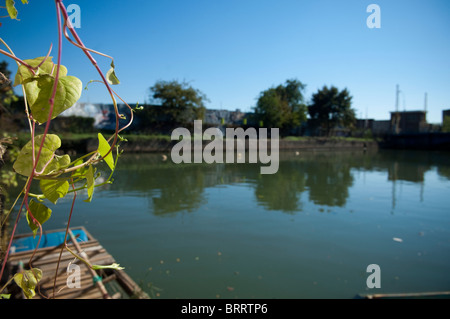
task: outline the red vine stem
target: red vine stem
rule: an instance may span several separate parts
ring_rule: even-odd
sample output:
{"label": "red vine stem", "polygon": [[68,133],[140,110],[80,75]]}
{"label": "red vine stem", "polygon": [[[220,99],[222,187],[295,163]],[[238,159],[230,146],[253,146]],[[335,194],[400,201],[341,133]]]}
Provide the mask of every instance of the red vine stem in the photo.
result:
{"label": "red vine stem", "polygon": [[105,156],[106,157],[112,150],[115,144],[117,143],[119,126],[119,114],[116,101],[113,94],[112,90],[107,81],[104,75],[100,69],[96,61],[92,56],[88,48],[85,46],[70,22],[68,24],[69,19],[67,11],[64,5],[61,0],[55,0],[59,5],[65,21],[65,26],[68,26],[69,29],[76,41],[81,47],[81,48],[85,54],[97,70],[111,97],[112,98],[116,115],[116,125],[114,139],[109,151]]}
{"label": "red vine stem", "polygon": [[[39,238],[38,243],[29,261],[30,268],[32,269],[31,262],[38,248],[42,235],[42,226],[35,218],[29,208],[27,203],[29,191],[34,177],[36,174],[36,168],[42,151],[46,136],[48,132],[52,116],[59,77],[60,66],[61,62],[62,42],[60,7],[56,5],[58,29],[58,59],[56,73],[51,97],[49,101],[49,105],[50,109],[42,140],[36,158],[34,158],[35,152],[34,145],[35,147],[34,135],[35,127],[34,122],[31,133],[32,137],[33,169],[27,182],[23,200],[14,225],[7,251],[6,251],[0,274],[0,278],[2,278],[7,259],[8,259],[10,249],[22,210],[24,203],[27,211],[35,225],[39,227]],[[23,61],[6,52],[5,53],[20,63],[24,63]],[[35,75],[33,68],[30,65],[26,65],[28,69],[29,67]],[[47,55],[48,56],[50,54],[50,50]],[[60,0],[56,0],[58,3]]]}
{"label": "red vine stem", "polygon": [[74,183],[72,178],[71,182],[72,186],[73,191],[74,189],[74,194],[70,211],[67,224],[66,229],[64,240],[64,244],[61,248],[60,253],[58,260],[57,265],[55,272],[54,282],[53,291],[53,298],[55,298],[56,284],[57,277],[58,273],[58,271],[64,248],[67,246],[67,238],[69,230],[72,215],[74,207],[77,194]]}

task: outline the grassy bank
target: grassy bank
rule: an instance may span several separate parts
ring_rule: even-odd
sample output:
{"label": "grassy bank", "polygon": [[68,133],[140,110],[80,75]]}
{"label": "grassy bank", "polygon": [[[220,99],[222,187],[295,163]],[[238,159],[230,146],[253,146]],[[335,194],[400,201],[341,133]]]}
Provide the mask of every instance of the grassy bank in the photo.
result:
{"label": "grassy bank", "polygon": [[[295,136],[289,136],[280,139],[279,145],[281,150],[286,149],[315,149],[338,148],[357,148],[365,146],[373,146],[377,144],[376,140],[369,138],[343,137],[317,137]],[[178,141],[172,141],[170,135],[155,134],[151,135],[131,134],[120,135],[128,141],[120,143],[124,150],[131,152],[150,152],[167,151]],[[97,133],[59,133],[62,143],[62,150],[67,151],[74,151],[81,153],[92,151],[97,147]],[[20,149],[24,145],[29,141],[30,137],[28,133],[22,132],[18,133],[10,133],[9,135],[16,138],[14,145]],[[108,138],[112,133],[102,132],[103,135]],[[204,141],[204,145],[210,142]]]}

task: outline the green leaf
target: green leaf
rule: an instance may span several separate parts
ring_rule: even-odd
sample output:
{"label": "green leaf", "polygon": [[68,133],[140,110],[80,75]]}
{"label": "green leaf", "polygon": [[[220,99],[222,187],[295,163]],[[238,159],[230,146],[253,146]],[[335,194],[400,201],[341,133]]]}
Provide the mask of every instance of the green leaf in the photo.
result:
{"label": "green leaf", "polygon": [[[112,154],[112,152],[110,152],[110,146],[106,139],[105,139],[101,133],[98,133],[99,144],[98,151],[105,161],[112,171],[113,169],[114,171],[114,160]],[[106,154],[109,152],[109,153],[107,156]]]}
{"label": "green leaf", "polygon": [[16,273],[14,276],[14,280],[17,285],[22,289],[26,297],[29,299],[33,298],[35,295],[35,289],[38,283],[42,278],[43,274],[41,269],[36,268],[31,268],[33,269],[23,271],[22,273]]}
{"label": "green leaf", "polygon": [[[41,124],[46,122],[48,120],[50,109],[49,101],[52,95],[53,87],[55,79],[52,75],[44,74],[36,77],[31,81],[26,82],[24,85],[26,91],[27,97],[33,118]],[[56,95],[54,101],[54,106],[51,119],[53,119],[61,113],[74,105],[81,96],[82,86],[82,82],[77,78],[73,76],[61,76],[59,80],[57,87]]]}
{"label": "green leaf", "polygon": [[0,299],[10,299],[11,295],[12,294],[0,294]]}
{"label": "green leaf", "polygon": [[93,196],[94,188],[94,170],[91,164],[88,169],[86,174],[87,186],[88,198],[85,200],[83,201],[87,202],[91,202]]}
{"label": "green leaf", "polygon": [[[34,218],[42,225],[44,223],[51,217],[52,210],[44,205],[44,204],[37,202],[35,202],[32,198],[29,203],[29,209]],[[30,227],[32,231],[34,236],[36,236],[37,231],[39,228],[33,221],[32,217],[30,216],[28,210],[26,216],[29,226]]]}
{"label": "green leaf", "polygon": [[[39,57],[34,59],[30,59],[24,60],[27,64],[35,68],[40,64],[39,68],[35,71],[36,75],[45,75],[45,74],[49,75],[56,76],[56,65],[52,61],[52,57],[51,56],[47,57]],[[23,65],[20,65],[17,72],[15,77],[14,86],[28,82],[32,80],[35,76],[28,68]],[[61,77],[67,75],[67,69],[64,65],[60,65],[60,71],[59,76]],[[44,63],[42,61],[45,59]]]}
{"label": "green leaf", "polygon": [[9,15],[11,19],[17,19],[18,12],[15,7],[14,4],[15,4],[14,0],[6,0],[6,7]]}
{"label": "green leaf", "polygon": [[[74,171],[71,176],[75,179],[78,178],[85,178],[85,175],[88,169],[86,166],[83,166]],[[84,163],[82,159],[78,159],[74,161],[73,164],[74,167],[80,165]]]}
{"label": "green leaf", "polygon": [[67,180],[61,180],[55,179],[57,180],[41,180],[40,183],[40,187],[45,197],[53,203],[56,204],[58,199],[63,198],[67,193],[69,189],[69,184]]}
{"label": "green leaf", "polygon": [[92,267],[91,268],[95,270],[108,269],[122,270],[126,268],[122,267],[120,267],[120,265],[116,263],[114,263],[110,265],[92,265]]}
{"label": "green leaf", "polygon": [[28,0],[21,0],[23,4],[28,4]]}
{"label": "green leaf", "polygon": [[[32,172],[33,168],[32,151],[32,141],[29,141],[20,151],[14,164],[13,169],[19,174],[26,176],[30,176]],[[52,134],[47,134],[36,169],[39,173],[43,169],[46,164],[51,160],[54,155],[54,152],[61,146],[61,142],[60,138],[56,135]],[[42,141],[43,135],[39,135],[34,138],[35,157],[37,157],[40,145]]]}
{"label": "green leaf", "polygon": [[109,71],[107,72],[106,77],[108,83],[112,85],[116,85],[120,84],[120,82],[115,73],[115,69],[114,62],[111,62],[111,67]]}

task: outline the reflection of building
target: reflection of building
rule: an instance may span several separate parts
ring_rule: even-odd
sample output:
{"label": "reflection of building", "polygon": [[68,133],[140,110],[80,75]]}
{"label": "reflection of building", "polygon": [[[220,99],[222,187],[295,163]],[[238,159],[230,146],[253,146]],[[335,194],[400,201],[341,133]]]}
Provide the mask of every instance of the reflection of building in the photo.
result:
{"label": "reflection of building", "polygon": [[391,132],[395,134],[402,133],[421,133],[429,131],[429,125],[426,120],[426,111],[404,111],[402,112],[391,112],[391,119],[390,123],[391,127]]}

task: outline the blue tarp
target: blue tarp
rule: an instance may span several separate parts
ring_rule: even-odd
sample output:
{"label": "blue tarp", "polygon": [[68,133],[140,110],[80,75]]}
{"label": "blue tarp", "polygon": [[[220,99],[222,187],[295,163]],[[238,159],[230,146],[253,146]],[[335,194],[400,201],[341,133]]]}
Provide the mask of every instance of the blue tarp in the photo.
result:
{"label": "blue tarp", "polygon": [[[35,249],[39,239],[38,235],[34,238],[32,236],[14,239],[11,247],[10,252],[19,252],[31,250]],[[44,233],[39,244],[39,248],[50,247],[54,247],[64,243],[65,231],[59,232]],[[83,242],[88,241],[87,235],[83,229],[75,229],[71,231],[75,236],[80,235],[77,239],[78,242]],[[69,242],[70,237],[67,241]]]}

